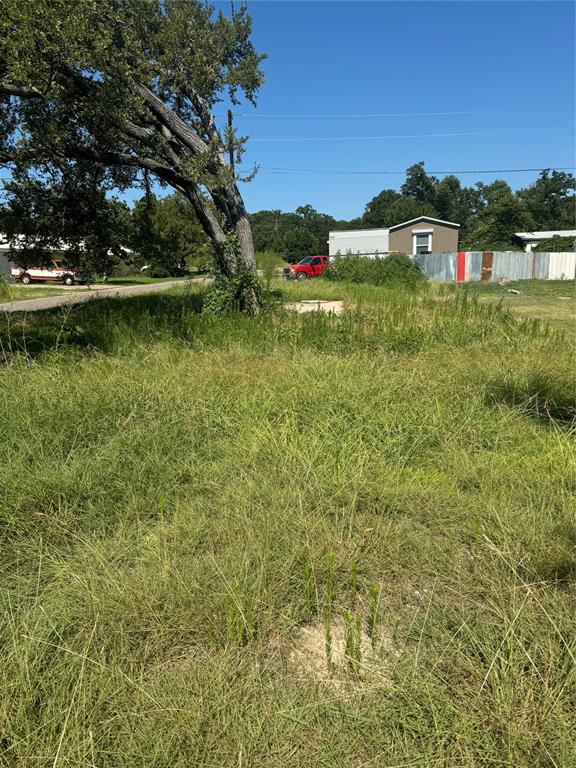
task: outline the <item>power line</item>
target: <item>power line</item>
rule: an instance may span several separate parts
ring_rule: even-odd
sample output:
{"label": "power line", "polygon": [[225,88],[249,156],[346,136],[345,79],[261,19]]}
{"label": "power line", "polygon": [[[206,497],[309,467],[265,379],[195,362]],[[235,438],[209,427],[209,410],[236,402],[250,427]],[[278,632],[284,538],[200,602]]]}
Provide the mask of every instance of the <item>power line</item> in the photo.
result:
{"label": "power line", "polygon": [[360,141],[419,138],[451,137],[466,136],[493,135],[505,133],[508,131],[477,131],[473,132],[436,133],[428,134],[398,135],[370,136],[327,137],[306,137],[260,138],[251,138],[249,142],[275,142],[312,142],[335,141]]}
{"label": "power line", "polygon": [[[406,175],[406,171],[377,171],[355,170],[313,169],[272,167],[268,168],[262,166],[261,169],[272,173],[285,174],[297,173],[332,174],[375,175]],[[505,173],[539,172],[547,170],[561,171],[576,170],[576,166],[570,167],[549,167],[535,168],[485,169],[465,170],[430,170],[426,169],[426,174],[436,174],[440,175],[455,174],[482,174]]]}
{"label": "power line", "polygon": [[[432,112],[380,113],[317,114],[309,113],[294,114],[266,113],[237,113],[235,117],[252,118],[250,117],[263,118],[292,118],[303,119],[307,118],[316,119],[326,118],[333,119],[356,118],[377,118],[400,117],[452,116],[464,115],[487,114],[501,113],[511,111],[503,109],[492,109],[488,110],[473,110]],[[218,114],[214,117],[225,117],[225,114]]]}

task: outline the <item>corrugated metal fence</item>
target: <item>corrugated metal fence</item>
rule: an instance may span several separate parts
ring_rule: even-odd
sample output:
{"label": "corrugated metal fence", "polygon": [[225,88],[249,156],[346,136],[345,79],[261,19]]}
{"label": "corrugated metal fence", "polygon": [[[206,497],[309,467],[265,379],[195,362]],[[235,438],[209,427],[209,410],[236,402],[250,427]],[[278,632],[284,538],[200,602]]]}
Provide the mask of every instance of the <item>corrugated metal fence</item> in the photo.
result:
{"label": "corrugated metal fence", "polygon": [[474,281],[498,282],[502,280],[549,279],[559,280],[576,279],[576,252],[551,253],[503,252],[470,252],[422,254],[414,257],[426,276],[433,282]]}

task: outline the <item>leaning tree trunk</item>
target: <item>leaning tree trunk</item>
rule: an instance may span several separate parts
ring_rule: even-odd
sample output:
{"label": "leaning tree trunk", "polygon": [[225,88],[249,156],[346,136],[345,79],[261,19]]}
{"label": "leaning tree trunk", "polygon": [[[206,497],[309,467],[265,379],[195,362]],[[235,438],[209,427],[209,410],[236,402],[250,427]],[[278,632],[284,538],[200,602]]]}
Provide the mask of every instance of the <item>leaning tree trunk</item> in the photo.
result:
{"label": "leaning tree trunk", "polygon": [[235,230],[239,246],[240,256],[245,267],[251,272],[256,273],[256,263],[251,226],[247,214],[245,213],[236,223]]}
{"label": "leaning tree trunk", "polygon": [[253,281],[249,281],[251,276],[255,277],[257,273],[252,234],[249,219],[242,199],[235,183],[231,182],[225,186],[211,190],[213,206],[193,183],[182,190],[195,209],[196,214],[205,232],[210,238],[214,246],[218,271],[223,277],[231,280],[245,276],[247,288],[243,293],[243,305],[241,309],[250,314],[257,314],[261,308],[261,299]]}

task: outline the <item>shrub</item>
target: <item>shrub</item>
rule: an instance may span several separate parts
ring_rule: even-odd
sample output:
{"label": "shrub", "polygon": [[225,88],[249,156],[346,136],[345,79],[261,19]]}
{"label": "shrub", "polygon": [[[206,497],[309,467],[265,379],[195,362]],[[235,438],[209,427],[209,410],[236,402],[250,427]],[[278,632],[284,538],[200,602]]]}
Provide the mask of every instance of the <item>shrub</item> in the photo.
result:
{"label": "shrub", "polygon": [[203,313],[213,315],[222,315],[239,312],[250,314],[253,309],[253,302],[256,301],[261,308],[265,303],[261,285],[256,276],[241,268],[236,276],[229,278],[216,274],[204,297]]}
{"label": "shrub", "polygon": [[548,239],[542,241],[533,249],[538,252],[569,252],[575,250],[575,239],[572,237],[565,237],[558,235],[556,235]]}
{"label": "shrub", "polygon": [[366,283],[377,285],[403,286],[412,290],[422,287],[426,283],[426,279],[418,264],[404,254],[396,254],[383,258],[379,257],[371,258],[350,253],[343,256],[337,256],[331,263],[329,268],[325,273],[326,280],[343,281],[355,283]]}

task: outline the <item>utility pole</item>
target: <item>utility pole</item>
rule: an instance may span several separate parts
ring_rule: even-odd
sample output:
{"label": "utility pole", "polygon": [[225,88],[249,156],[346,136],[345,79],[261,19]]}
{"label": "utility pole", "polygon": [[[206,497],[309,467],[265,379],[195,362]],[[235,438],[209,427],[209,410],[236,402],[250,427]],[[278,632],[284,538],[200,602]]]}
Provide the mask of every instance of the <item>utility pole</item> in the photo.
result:
{"label": "utility pole", "polygon": [[233,117],[232,110],[228,108],[228,120],[229,138],[228,142],[229,146],[229,162],[233,175],[234,173],[234,158],[233,137],[232,133],[233,127]]}

